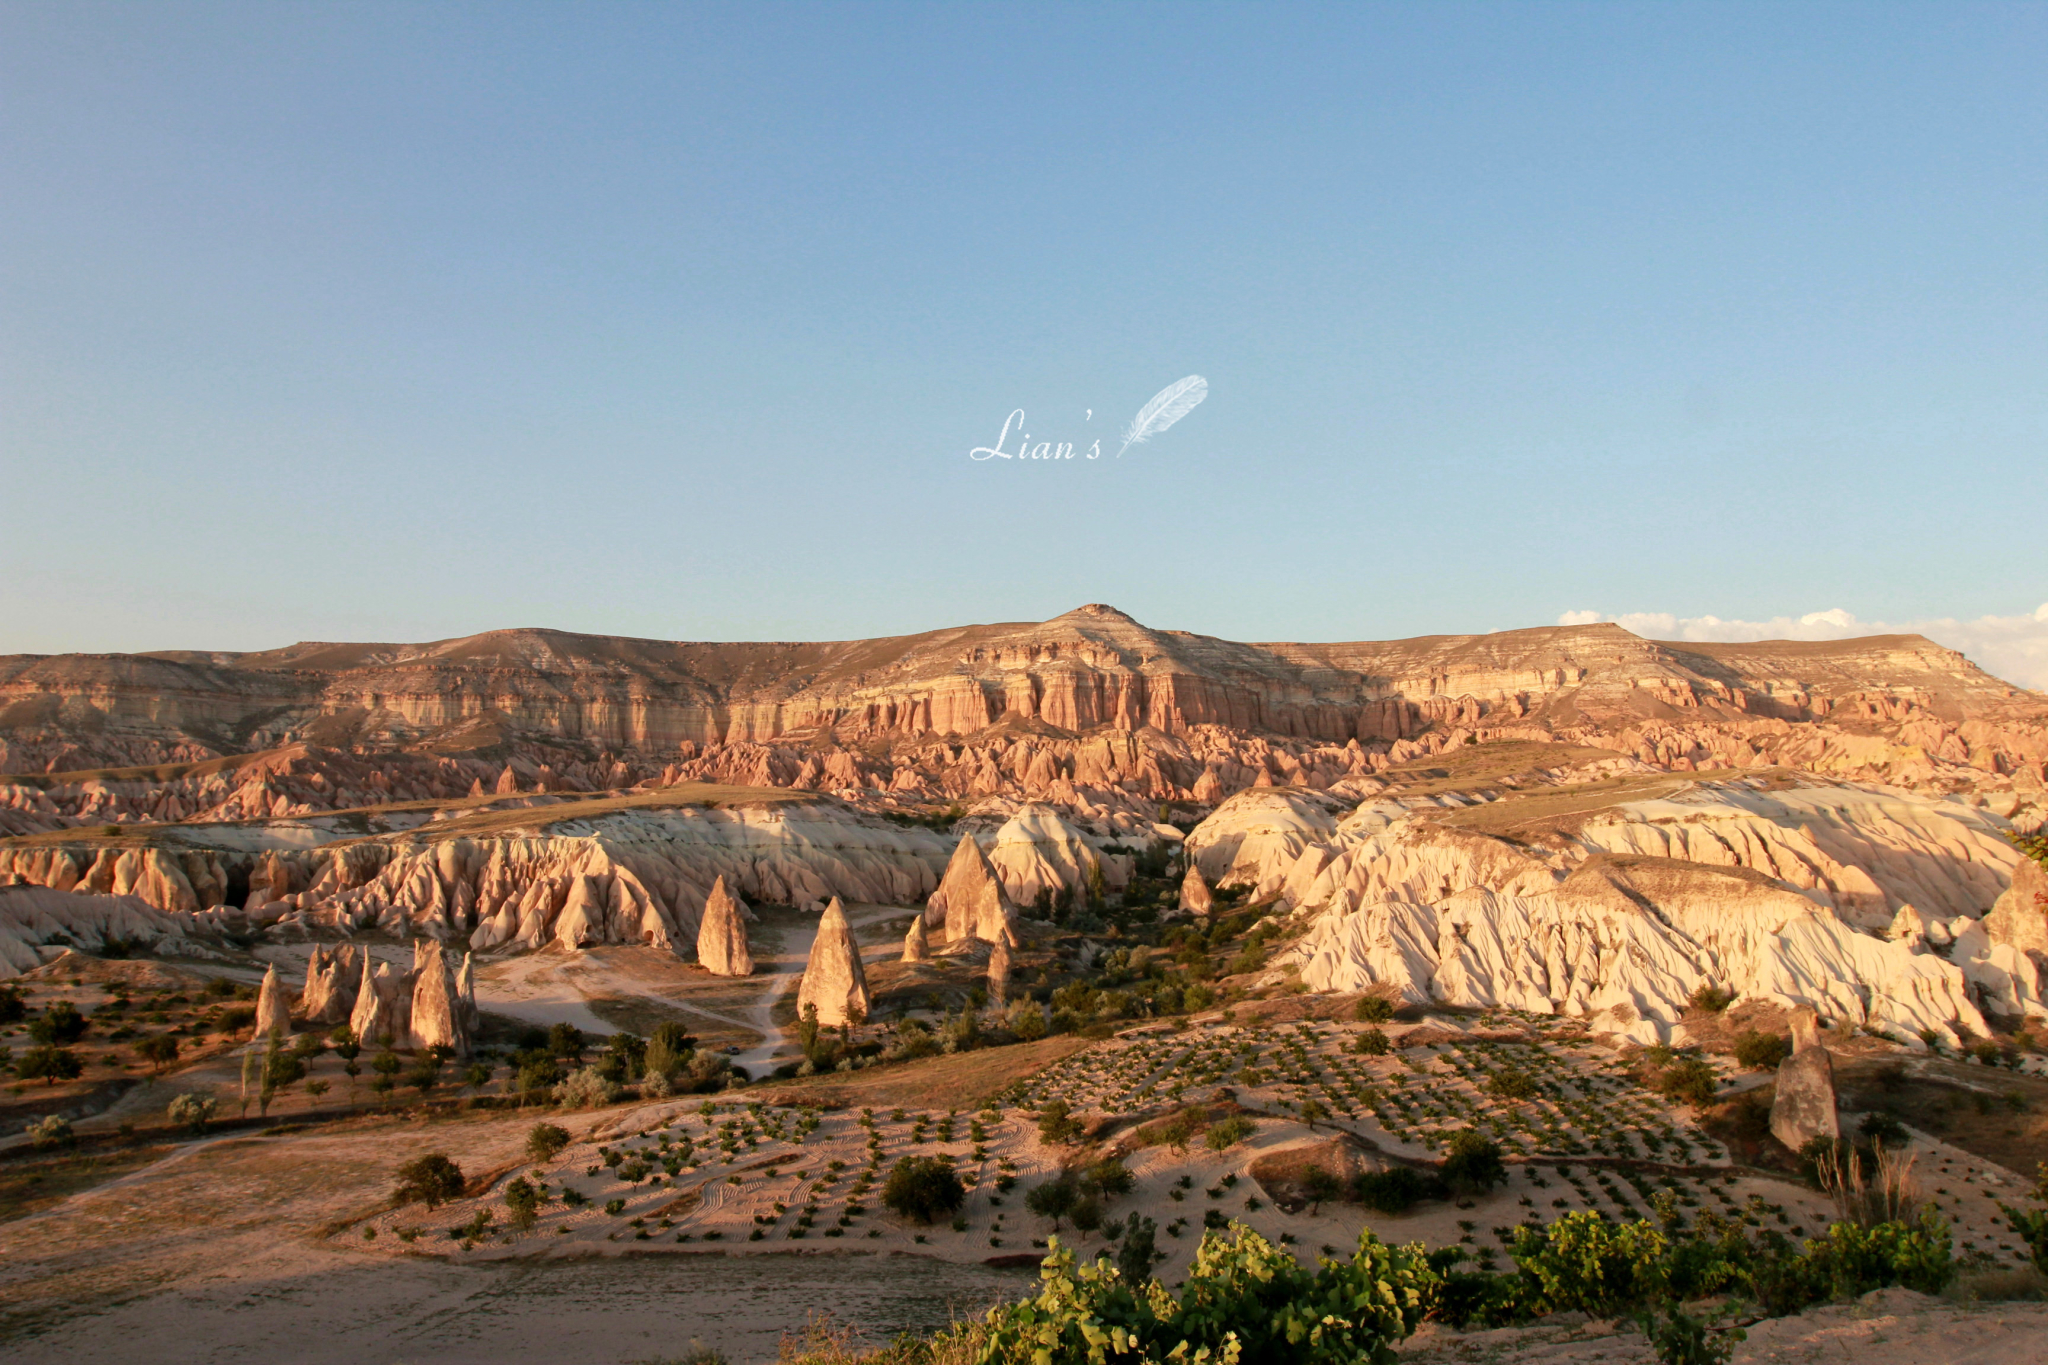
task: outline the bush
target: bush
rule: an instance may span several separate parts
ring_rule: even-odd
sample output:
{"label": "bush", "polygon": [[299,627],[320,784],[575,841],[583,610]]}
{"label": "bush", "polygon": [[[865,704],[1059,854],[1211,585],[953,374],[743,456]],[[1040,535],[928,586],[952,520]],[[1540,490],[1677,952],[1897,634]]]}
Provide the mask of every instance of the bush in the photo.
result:
{"label": "bush", "polygon": [[1364,995],[1356,1002],[1353,1012],[1354,1019],[1359,1022],[1373,1024],[1383,1023],[1392,1019],[1395,1013],[1393,1003],[1381,995]]}
{"label": "bush", "polygon": [[218,1110],[218,1100],[213,1096],[194,1093],[189,1093],[173,1097],[167,1108],[167,1118],[173,1123],[185,1126],[195,1134],[201,1133]]}
{"label": "bush", "polygon": [[1256,1131],[1256,1124],[1249,1118],[1242,1115],[1232,1115],[1211,1126],[1204,1138],[1205,1145],[1214,1151],[1221,1152],[1250,1136]]}
{"label": "bush", "polygon": [[1144,1284],[1150,1277],[1150,1272],[1161,1256],[1156,1249],[1157,1226],[1153,1219],[1134,1213],[1126,1221],[1115,1258],[1117,1270],[1127,1284],[1135,1286]]}
{"label": "bush", "polygon": [[28,1034],[33,1041],[43,1044],[67,1045],[78,1041],[87,1033],[88,1022],[70,1001],[59,1001],[52,1004],[39,1016],[28,1023]]}
{"label": "bush", "polygon": [[1240,1225],[1206,1235],[1176,1299],[1161,1287],[1142,1294],[1122,1270],[1105,1261],[1078,1267],[1072,1253],[1055,1242],[1041,1269],[1042,1291],[1033,1299],[991,1310],[986,1320],[982,1360],[1037,1360],[1043,1365],[1072,1365],[1105,1359],[1104,1344],[1117,1341],[1119,1358],[1141,1360],[1233,1361],[1243,1365],[1341,1365],[1389,1360],[1391,1344],[1410,1334],[1425,1313],[1439,1278],[1419,1251],[1385,1246],[1367,1232],[1350,1262],[1323,1261],[1315,1270],[1303,1268],[1288,1252]]}
{"label": "bush", "polygon": [[570,1135],[565,1129],[553,1124],[542,1122],[535,1124],[528,1132],[524,1149],[527,1160],[537,1163],[545,1163],[551,1160],[569,1144]]}
{"label": "bush", "polygon": [[1082,1125],[1072,1118],[1070,1105],[1065,1100],[1053,1100],[1042,1106],[1038,1112],[1038,1127],[1041,1140],[1052,1145],[1066,1145],[1078,1141],[1082,1134]]}
{"label": "bush", "polygon": [[1385,1032],[1375,1026],[1364,1031],[1359,1036],[1356,1043],[1356,1049],[1359,1055],[1372,1056],[1385,1056],[1391,1049],[1391,1044]]}
{"label": "bush", "polygon": [[1406,1212],[1417,1203],[1442,1192],[1442,1184],[1408,1167],[1395,1166],[1384,1171],[1362,1173],[1353,1180],[1352,1197],[1367,1208],[1382,1213],[1399,1215]]}
{"label": "bush", "polygon": [[1693,1007],[1707,1012],[1719,1014],[1725,1011],[1736,997],[1736,992],[1707,983],[1702,983],[1691,995],[1688,1003]]}
{"label": "bush", "polygon": [[1446,1156],[1440,1165],[1440,1176],[1452,1192],[1465,1197],[1476,1197],[1505,1182],[1508,1174],[1498,1144],[1472,1129],[1465,1129],[1453,1135],[1448,1145]]}
{"label": "bush", "polygon": [[598,1107],[612,1102],[616,1098],[617,1088],[594,1067],[584,1067],[572,1073],[555,1087],[554,1094],[558,1103],[570,1109]]}
{"label": "bush", "polygon": [[1044,1038],[1049,1031],[1043,1007],[1037,1002],[1028,998],[1017,1000],[1007,1010],[1007,1024],[1011,1031],[1022,1041],[1033,1041]]}
{"label": "bush", "polygon": [[512,1180],[506,1188],[505,1201],[508,1212],[508,1220],[515,1229],[522,1231],[530,1229],[537,1220],[542,1198],[538,1187],[523,1176]]}
{"label": "bush", "polygon": [[424,1203],[430,1210],[461,1196],[464,1180],[460,1167],[445,1155],[436,1153],[416,1158],[401,1165],[396,1172],[397,1184],[393,1192],[393,1202],[400,1205],[416,1202]]}
{"label": "bush", "polygon": [[53,1085],[60,1080],[72,1080],[83,1074],[84,1066],[83,1061],[67,1049],[51,1044],[43,1044],[28,1050],[16,1063],[16,1074],[24,1080],[43,1079],[47,1085]]}
{"label": "bush", "polygon": [[1581,1311],[1593,1317],[1613,1317],[1640,1303],[1662,1295],[1667,1279],[1666,1257],[1670,1247],[1669,1238],[1645,1221],[1616,1225],[1592,1210],[1567,1213],[1546,1228],[1518,1227],[1509,1252],[1518,1267],[1536,1282],[1545,1303],[1558,1311]]}
{"label": "bush", "polygon": [[25,1133],[35,1148],[48,1149],[72,1145],[75,1140],[71,1124],[60,1115],[53,1114],[31,1122],[26,1126]]}
{"label": "bush", "polygon": [[1739,1065],[1748,1070],[1775,1070],[1790,1054],[1789,1041],[1781,1035],[1752,1029],[1744,1031],[1736,1040],[1734,1054]]}
{"label": "bush", "polygon": [[1654,1089],[1668,1097],[1687,1102],[1695,1108],[1703,1108],[1713,1103],[1718,1092],[1718,1077],[1711,1065],[1696,1056],[1679,1059],[1658,1075]]}
{"label": "bush", "polygon": [[1500,1098],[1512,1101],[1525,1101],[1533,1098],[1540,1092],[1536,1080],[1526,1071],[1512,1067],[1505,1067],[1492,1073],[1487,1084],[1488,1092]]}
{"label": "bush", "polygon": [[180,1053],[179,1040],[168,1034],[160,1034],[144,1038],[135,1047],[137,1058],[149,1065],[153,1072],[160,1075],[177,1059]]}
{"label": "bush", "polygon": [[937,1216],[953,1214],[964,1204],[965,1190],[951,1164],[932,1157],[904,1157],[894,1165],[885,1183],[882,1198],[883,1204],[894,1212],[928,1226]]}
{"label": "bush", "polygon": [[1082,1179],[1105,1199],[1114,1199],[1129,1193],[1135,1182],[1133,1175],[1121,1161],[1113,1158],[1107,1158],[1090,1166]]}

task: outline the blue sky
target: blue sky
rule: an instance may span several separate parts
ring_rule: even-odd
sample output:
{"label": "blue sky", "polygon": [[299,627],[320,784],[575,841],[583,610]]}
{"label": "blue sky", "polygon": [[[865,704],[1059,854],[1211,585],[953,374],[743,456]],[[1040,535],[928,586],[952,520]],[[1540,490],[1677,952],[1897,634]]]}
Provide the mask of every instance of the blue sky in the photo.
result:
{"label": "blue sky", "polygon": [[[259,648],[299,639],[427,639],[519,624],[673,638],[841,638],[1045,615],[1106,600],[1153,624],[1250,639],[1376,638],[1549,623],[1568,611],[1764,624],[1834,609],[1864,623],[2033,619],[2048,593],[2041,520],[2048,472],[2048,6],[1932,5],[29,5],[0,3],[0,651]],[[1199,372],[1210,397],[1173,430],[1115,460],[971,462],[1014,408],[1047,440],[1109,439],[1158,388]]]}

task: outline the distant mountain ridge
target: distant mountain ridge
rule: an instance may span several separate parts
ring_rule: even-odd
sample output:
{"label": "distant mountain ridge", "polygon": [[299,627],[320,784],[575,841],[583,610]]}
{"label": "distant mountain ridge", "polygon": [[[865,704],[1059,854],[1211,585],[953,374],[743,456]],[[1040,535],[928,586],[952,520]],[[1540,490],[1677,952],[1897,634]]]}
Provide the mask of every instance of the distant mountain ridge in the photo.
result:
{"label": "distant mountain ridge", "polygon": [[1912,634],[1818,643],[1707,644],[1647,641],[1611,624],[1541,627],[1488,634],[1326,644],[1237,642],[1147,627],[1111,607],[1091,604],[1045,622],[969,626],[881,639],[808,643],[691,643],[518,628],[423,644],[302,643],[266,652],[0,657],[0,741],[72,733],[223,752],[307,739],[392,748],[454,740],[486,719],[505,731],[642,750],[813,735],[970,735],[1007,719],[1079,734],[1101,727],[1181,733],[1198,724],[1315,740],[1399,740],[1445,719],[1523,721],[1558,730],[1687,717],[1821,719],[1858,706],[1878,719],[1915,710],[1951,723],[2042,713],[2042,701],[1991,676],[1954,651]]}

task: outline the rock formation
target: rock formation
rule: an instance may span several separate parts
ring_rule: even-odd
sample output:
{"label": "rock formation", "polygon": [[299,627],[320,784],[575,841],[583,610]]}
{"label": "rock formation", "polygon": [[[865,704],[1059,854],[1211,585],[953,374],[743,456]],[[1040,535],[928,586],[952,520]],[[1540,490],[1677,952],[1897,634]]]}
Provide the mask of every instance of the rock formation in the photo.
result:
{"label": "rock formation", "polygon": [[839,899],[834,896],[821,918],[798,992],[798,1013],[815,1004],[820,1025],[835,1026],[864,1019],[869,1011],[869,999],[860,952]]}
{"label": "rock formation", "polygon": [[754,969],[744,921],[744,908],[727,891],[724,876],[719,876],[702,911],[702,921],[697,940],[697,954],[700,965],[713,974],[724,976],[749,976]]}
{"label": "rock formation", "polygon": [[987,976],[989,997],[992,1004],[999,1007],[1007,1004],[1008,992],[1008,982],[1012,969],[1012,955],[1007,938],[996,942],[990,954]]}
{"label": "rock formation", "polygon": [[972,835],[963,835],[957,845],[936,890],[928,900],[923,918],[933,925],[943,925],[946,940],[951,944],[971,939],[993,942],[1001,937],[1012,905],[988,859]]}
{"label": "rock formation", "polygon": [[1792,1053],[1779,1067],[1770,1121],[1772,1135],[1795,1153],[1814,1137],[1839,1138],[1840,1130],[1831,1058],[1821,1041],[1817,1019],[1812,1009],[1802,1008],[1791,1013]]}
{"label": "rock formation", "polygon": [[[350,1030],[365,1047],[374,1047],[387,1042],[401,1042],[409,1037],[410,982],[391,971],[389,964],[377,962],[366,950],[363,957],[362,974],[350,1019]],[[406,1003],[401,1012],[400,1000]]]}
{"label": "rock formation", "polygon": [[1214,910],[1214,897],[1208,884],[1204,879],[1198,865],[1191,863],[1182,881],[1179,900],[1179,910],[1198,916],[1208,916]]}
{"label": "rock formation", "polygon": [[353,1012],[356,974],[354,967],[354,949],[347,944],[328,952],[316,943],[309,954],[305,984],[299,1002],[299,1014],[311,1025],[333,1025],[347,1021]]}
{"label": "rock formation", "polygon": [[922,914],[913,917],[909,930],[905,937],[901,960],[905,962],[919,962],[927,960],[929,956],[929,949],[925,918]]}
{"label": "rock formation", "polygon": [[260,987],[256,1006],[255,1031],[257,1038],[289,1035],[292,1030],[289,1005],[275,964],[267,968]]}
{"label": "rock formation", "polygon": [[473,1039],[481,1025],[481,1017],[475,996],[474,954],[466,951],[456,976],[455,989],[464,1027]]}
{"label": "rock formation", "polygon": [[110,938],[129,945],[143,944],[188,955],[201,955],[207,951],[184,938],[185,931],[197,927],[184,917],[165,914],[134,895],[91,894],[39,886],[0,886],[0,980],[34,969],[69,947],[90,953],[102,951]]}
{"label": "rock formation", "polygon": [[438,941],[424,941],[417,958],[409,1014],[410,1045],[419,1051],[443,1046],[459,1056],[468,1053],[470,1041],[461,995],[456,983],[456,973],[443,946]]}

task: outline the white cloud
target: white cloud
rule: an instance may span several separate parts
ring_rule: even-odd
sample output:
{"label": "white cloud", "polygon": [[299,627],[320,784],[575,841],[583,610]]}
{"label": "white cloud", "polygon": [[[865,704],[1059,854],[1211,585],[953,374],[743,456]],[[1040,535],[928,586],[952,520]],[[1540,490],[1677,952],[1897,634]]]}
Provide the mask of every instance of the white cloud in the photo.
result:
{"label": "white cloud", "polygon": [[1968,621],[1943,618],[1897,622],[1863,621],[1842,607],[1812,612],[1796,618],[1782,616],[1764,621],[1725,620],[1711,615],[1687,618],[1659,612],[1611,614],[1587,610],[1564,611],[1558,618],[1559,625],[1580,625],[1609,620],[1636,634],[1656,639],[1739,642],[1779,639],[1824,640],[1897,633],[1917,633],[1959,651],[1996,676],[2032,689],[2048,690],[2048,602],[2029,615],[1987,616]]}

